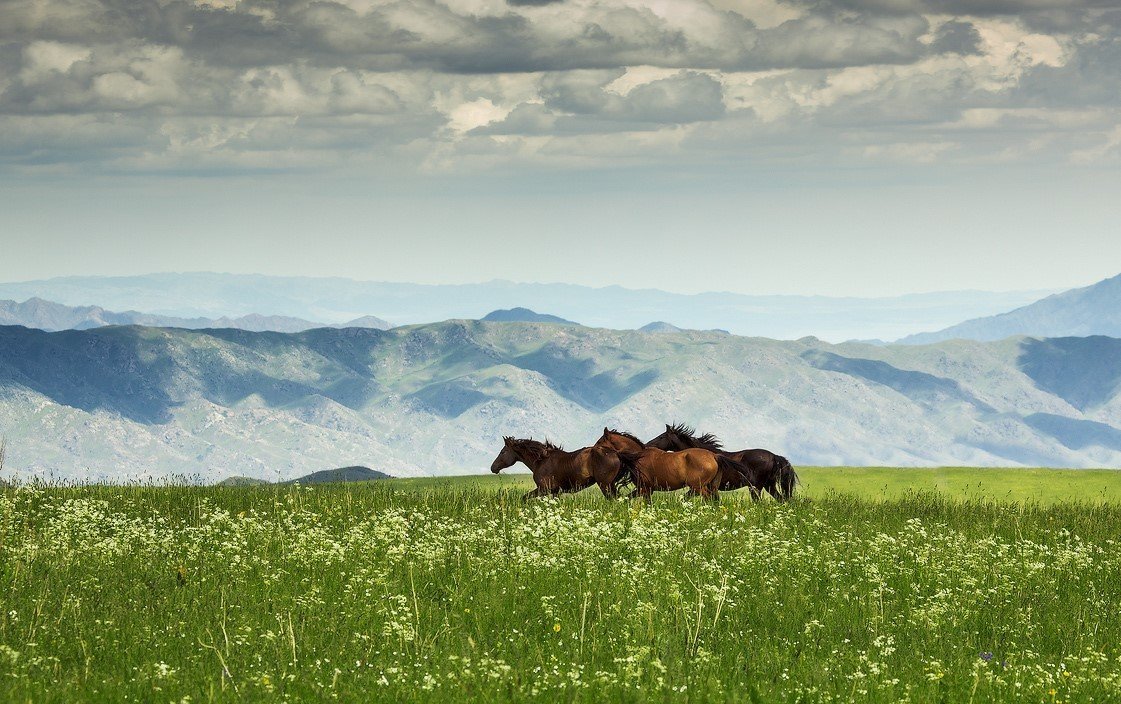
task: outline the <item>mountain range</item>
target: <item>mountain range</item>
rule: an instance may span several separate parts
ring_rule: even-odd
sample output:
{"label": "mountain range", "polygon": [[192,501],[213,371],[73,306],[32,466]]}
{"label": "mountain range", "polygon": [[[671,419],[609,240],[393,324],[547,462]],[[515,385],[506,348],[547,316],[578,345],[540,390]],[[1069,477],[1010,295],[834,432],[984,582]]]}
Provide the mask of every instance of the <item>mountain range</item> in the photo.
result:
{"label": "mountain range", "polygon": [[967,319],[1004,312],[1033,302],[1054,291],[1022,291],[1001,293],[970,291],[915,294],[888,298],[834,298],[822,296],[757,296],[718,292],[689,295],[652,289],[636,290],[613,286],[600,288],[563,284],[533,284],[502,281],[457,285],[432,285],[360,281],[338,278],[286,277],[208,273],[167,273],[120,277],[70,277],[0,284],[0,298],[19,300],[36,297],[72,306],[99,305],[111,310],[136,310],[180,318],[236,318],[250,314],[291,317],[340,325],[372,311],[394,325],[425,323],[449,319],[477,319],[492,311],[517,305],[596,327],[635,329],[657,319],[687,329],[725,329],[737,334],[794,339],[810,334],[833,341],[874,338],[890,340],[909,334],[944,328]]}
{"label": "mountain range", "polygon": [[592,443],[605,425],[652,437],[668,422],[685,421],[721,436],[731,448],[768,447],[800,464],[1121,466],[1121,340],[1105,337],[1035,339],[1020,336],[993,342],[955,340],[920,346],[827,343],[812,337],[788,342],[708,332],[644,333],[541,323],[497,323],[457,320],[391,329],[318,329],[297,333],[109,327],[51,333],[19,327],[0,327],[0,435],[7,436],[7,468],[31,475],[113,480],[174,475],[210,482],[236,474],[279,482],[326,467],[362,465],[397,476],[485,471],[506,435],[546,437],[578,447]]}
{"label": "mountain range", "polygon": [[226,316],[218,318],[187,318],[138,312],[131,310],[120,312],[109,311],[99,306],[69,306],[34,297],[22,302],[0,299],[0,325],[18,325],[50,331],[73,329],[87,329],[111,325],[137,325],[153,327],[172,327],[192,329],[217,328],[228,328],[257,331],[297,332],[320,327],[361,327],[387,329],[391,326],[388,322],[369,314],[341,324],[330,325],[292,317],[252,313],[234,318]]}
{"label": "mountain range", "polygon": [[899,340],[904,344],[924,344],[957,338],[980,340],[996,340],[1011,336],[1024,334],[1041,337],[1105,335],[1121,338],[1121,274],[1089,286],[1052,295],[1036,302],[998,315],[972,319],[936,332],[911,335]]}

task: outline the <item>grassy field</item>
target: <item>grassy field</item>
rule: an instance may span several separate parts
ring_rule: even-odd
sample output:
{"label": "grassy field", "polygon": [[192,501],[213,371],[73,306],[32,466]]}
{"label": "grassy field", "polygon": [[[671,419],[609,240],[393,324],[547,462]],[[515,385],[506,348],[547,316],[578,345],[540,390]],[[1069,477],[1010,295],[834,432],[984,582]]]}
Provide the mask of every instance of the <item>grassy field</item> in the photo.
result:
{"label": "grassy field", "polygon": [[1121,701],[1121,507],[1116,474],[1041,470],[918,470],[806,468],[802,498],[786,505],[727,494],[719,507],[662,495],[650,506],[606,501],[590,492],[553,501],[520,502],[527,477],[488,477],[308,487],[26,487],[0,490],[0,701],[464,701],[1044,702]]}
{"label": "grassy field", "polygon": [[[942,467],[936,468],[848,467],[797,467],[801,480],[800,493],[803,497],[821,499],[833,493],[843,493],[870,500],[894,500],[918,492],[938,492],[959,499],[1051,504],[1062,502],[1106,502],[1121,503],[1121,470],[1094,470]],[[394,480],[397,488],[425,491],[467,488],[528,490],[534,487],[529,473],[504,473],[499,475],[488,475]]]}

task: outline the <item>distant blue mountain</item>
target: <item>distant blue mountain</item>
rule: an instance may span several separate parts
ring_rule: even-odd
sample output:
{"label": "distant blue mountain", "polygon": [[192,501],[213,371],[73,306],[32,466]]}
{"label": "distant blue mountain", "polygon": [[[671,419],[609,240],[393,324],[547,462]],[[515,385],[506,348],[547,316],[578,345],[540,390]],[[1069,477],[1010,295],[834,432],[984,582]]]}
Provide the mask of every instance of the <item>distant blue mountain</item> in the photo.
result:
{"label": "distant blue mountain", "polygon": [[957,338],[987,341],[1018,335],[1027,335],[1037,337],[1067,337],[1101,335],[1121,338],[1121,274],[1089,286],[1052,295],[1036,302],[1002,314],[974,319],[934,332],[910,335],[898,341],[902,344],[925,344]]}
{"label": "distant blue mountain", "polygon": [[913,333],[945,327],[969,318],[995,314],[1028,304],[1054,291],[1026,291],[1003,293],[968,291],[918,294],[889,298],[833,298],[822,296],[759,296],[724,293],[679,294],[653,289],[636,290],[613,286],[600,288],[563,284],[534,284],[503,281],[458,285],[430,285],[361,281],[339,278],[313,278],[205,273],[165,273],[122,277],[70,277],[15,283],[0,283],[0,298],[23,300],[35,296],[72,306],[95,304],[114,310],[138,310],[179,317],[234,318],[253,313],[340,324],[373,311],[394,325],[417,324],[449,319],[475,319],[514,303],[593,327],[636,329],[654,320],[672,320],[679,327],[699,330],[722,328],[741,335],[794,339],[809,335],[832,341],[873,338],[894,339]]}
{"label": "distant blue mountain", "polygon": [[138,325],[152,327],[172,327],[194,329],[217,328],[229,328],[256,331],[297,332],[322,327],[356,327],[388,329],[391,324],[374,316],[364,316],[338,325],[330,325],[288,316],[251,314],[233,318],[189,318],[143,313],[131,310],[122,312],[109,311],[99,306],[68,306],[36,297],[23,302],[0,300],[0,325],[16,325],[50,331],[74,329],[87,329],[112,325]]}

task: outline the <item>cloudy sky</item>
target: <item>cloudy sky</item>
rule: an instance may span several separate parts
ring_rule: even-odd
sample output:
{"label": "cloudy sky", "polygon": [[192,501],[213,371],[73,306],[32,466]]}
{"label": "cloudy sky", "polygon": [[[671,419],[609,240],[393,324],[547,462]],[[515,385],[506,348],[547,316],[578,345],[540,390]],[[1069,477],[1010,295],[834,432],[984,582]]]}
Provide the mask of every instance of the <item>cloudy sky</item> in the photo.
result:
{"label": "cloudy sky", "polygon": [[1116,0],[220,0],[0,0],[0,281],[63,275],[199,270],[319,275],[428,282],[466,282],[499,278],[670,289],[868,295],[951,289],[1041,289],[1089,284],[1121,270],[1121,11]]}

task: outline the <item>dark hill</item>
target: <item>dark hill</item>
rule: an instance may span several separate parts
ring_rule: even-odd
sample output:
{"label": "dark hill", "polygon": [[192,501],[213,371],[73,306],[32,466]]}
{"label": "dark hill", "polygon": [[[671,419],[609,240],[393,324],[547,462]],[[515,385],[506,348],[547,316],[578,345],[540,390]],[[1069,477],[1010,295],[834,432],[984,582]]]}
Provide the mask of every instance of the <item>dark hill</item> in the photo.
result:
{"label": "dark hill", "polygon": [[362,466],[350,466],[340,468],[318,471],[281,484],[291,484],[298,483],[302,485],[343,482],[361,482],[392,478],[390,475]]}
{"label": "dark hill", "polygon": [[268,484],[268,481],[261,479],[243,476],[232,476],[218,482],[216,486],[232,487],[255,486]]}
{"label": "dark hill", "polygon": [[493,311],[482,318],[483,321],[494,322],[519,322],[552,323],[570,325],[578,325],[580,324],[554,315],[538,313],[527,308],[517,307],[510,309],[502,309]]}
{"label": "dark hill", "polygon": [[654,321],[638,329],[640,332],[649,333],[676,333],[683,332],[683,329],[664,321]]}

